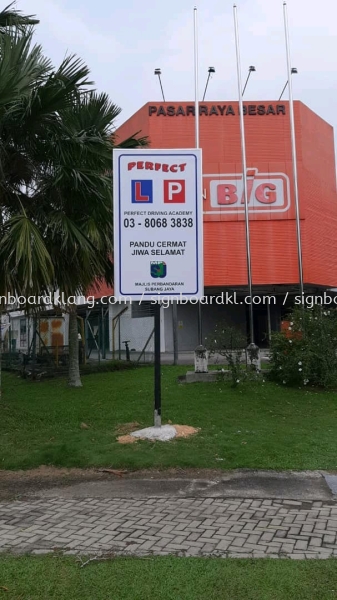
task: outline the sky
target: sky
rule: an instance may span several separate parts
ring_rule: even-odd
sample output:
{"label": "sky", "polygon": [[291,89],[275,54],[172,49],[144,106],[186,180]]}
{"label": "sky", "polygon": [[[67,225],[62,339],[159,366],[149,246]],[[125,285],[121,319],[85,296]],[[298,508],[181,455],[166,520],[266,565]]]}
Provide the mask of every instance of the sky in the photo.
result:
{"label": "sky", "polygon": [[[41,24],[36,28],[36,42],[41,44],[56,66],[68,54],[77,54],[87,63],[98,90],[107,92],[113,102],[123,109],[116,125],[122,123],[148,101],[161,102],[161,93],[158,79],[154,74],[154,68],[161,68],[164,93],[167,101],[194,101],[193,32],[193,7],[198,8],[199,92],[202,99],[209,66],[213,66],[216,71],[209,83],[206,100],[225,101],[238,99],[232,0],[108,0],[18,0],[17,7],[27,14],[37,14]],[[336,67],[337,45],[337,0],[287,0],[292,66],[298,68],[298,74],[292,77],[294,98],[302,101],[332,125],[337,133],[337,71]],[[250,77],[244,100],[277,100],[287,79],[287,70],[283,14],[283,0],[237,0],[240,40],[242,76],[244,82],[250,65],[254,65],[257,71]]]}

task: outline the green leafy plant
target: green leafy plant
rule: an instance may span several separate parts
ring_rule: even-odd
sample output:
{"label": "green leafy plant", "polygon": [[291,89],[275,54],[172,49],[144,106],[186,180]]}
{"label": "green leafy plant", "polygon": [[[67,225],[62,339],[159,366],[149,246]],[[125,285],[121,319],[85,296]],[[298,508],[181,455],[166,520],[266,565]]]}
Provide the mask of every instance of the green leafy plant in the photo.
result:
{"label": "green leafy plant", "polygon": [[[214,332],[205,339],[210,356],[217,354],[224,357],[228,365],[231,376],[232,386],[236,387],[245,376],[245,371],[242,370],[242,363],[246,342],[246,338],[238,329],[223,322],[216,325]],[[225,374],[223,370],[219,372],[219,378],[224,378]]]}
{"label": "green leafy plant", "polygon": [[271,364],[270,377],[282,385],[299,386],[311,385],[327,388],[333,388],[337,386],[337,311],[328,309],[321,306],[314,306],[313,308],[301,307],[296,307],[289,313],[288,320],[289,325],[286,330],[272,335],[271,348]]}
{"label": "green leafy plant", "polygon": [[139,364],[134,362],[128,361],[123,361],[111,360],[100,364],[94,363],[89,363],[80,367],[81,373],[82,375],[98,373],[110,372],[126,370],[131,370],[135,369],[140,368]]}

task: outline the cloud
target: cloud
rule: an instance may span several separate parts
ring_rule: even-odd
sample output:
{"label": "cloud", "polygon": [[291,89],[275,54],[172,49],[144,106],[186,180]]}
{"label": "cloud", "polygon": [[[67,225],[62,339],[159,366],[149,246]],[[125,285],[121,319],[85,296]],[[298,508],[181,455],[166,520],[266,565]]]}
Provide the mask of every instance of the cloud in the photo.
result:
{"label": "cloud", "polygon": [[[337,20],[331,19],[337,12],[336,0],[322,0],[319,11],[314,3],[302,0],[295,0],[288,2],[288,13],[291,48],[292,65],[297,67],[298,73],[293,80],[295,98],[301,99],[315,110],[328,120],[334,120],[333,111],[327,111],[326,91],[328,91],[331,103],[336,101],[337,87],[335,81],[335,57],[337,53]],[[250,80],[246,95],[252,99],[277,99],[287,79],[287,70],[282,0],[250,0],[238,3],[242,77],[244,81],[249,65],[256,65],[256,71]],[[209,85],[207,97],[224,99],[237,98],[236,56],[235,51],[232,2],[200,0],[198,11],[200,92],[202,96],[209,66],[215,66],[216,73]],[[193,97],[193,9],[180,11],[179,17],[168,22],[166,32],[167,50],[161,61],[166,89],[170,90],[170,96],[185,99]]]}
{"label": "cloud", "polygon": [[78,54],[84,58],[94,59],[99,57],[100,61],[105,62],[111,62],[111,58],[120,54],[123,50],[123,46],[112,33],[103,33],[93,25],[89,12],[82,8],[74,9],[70,9],[59,2],[57,3],[52,0],[26,0],[24,4],[20,9],[27,13],[35,13],[38,17],[40,21],[40,25],[37,29],[37,35],[43,37],[43,46],[45,47],[57,49],[57,54]]}
{"label": "cloud", "polygon": [[[113,100],[124,109],[119,122],[127,118],[148,101],[161,101],[161,93],[158,80],[154,75],[154,69],[160,66],[166,100],[194,100],[193,29],[193,2],[189,0],[172,0],[168,2],[130,0],[126,3],[118,3],[113,0],[101,0],[99,7],[91,0],[49,0],[21,0],[19,9],[38,14],[42,23],[37,29],[37,36],[54,62],[59,62],[67,52],[79,54],[88,64],[99,89],[107,91]],[[312,0],[288,0],[288,10],[292,63],[299,71],[293,79],[294,96],[304,102],[333,125],[337,125],[334,108],[337,101],[337,83],[335,79],[335,57],[337,53],[337,0],[320,0],[319,6]],[[282,0],[237,0],[239,21],[242,73],[244,82],[250,64],[256,66],[256,72],[251,76],[245,96],[247,100],[277,100],[287,79],[287,73]],[[207,99],[226,100],[237,98],[237,83],[233,20],[233,2],[228,0],[195,0],[198,8],[199,54],[199,95],[202,99],[209,66],[215,66],[216,72],[209,84]]]}

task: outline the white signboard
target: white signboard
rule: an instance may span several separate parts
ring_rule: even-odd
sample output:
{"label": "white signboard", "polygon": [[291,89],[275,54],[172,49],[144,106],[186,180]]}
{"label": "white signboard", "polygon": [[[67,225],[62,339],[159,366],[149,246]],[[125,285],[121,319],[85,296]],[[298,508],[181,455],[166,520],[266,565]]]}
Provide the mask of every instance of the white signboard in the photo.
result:
{"label": "white signboard", "polygon": [[201,150],[114,150],[113,176],[114,180],[114,258],[115,280],[114,293],[115,297],[150,300],[159,296],[179,300],[179,298],[201,298],[203,293],[202,171],[201,164]]}

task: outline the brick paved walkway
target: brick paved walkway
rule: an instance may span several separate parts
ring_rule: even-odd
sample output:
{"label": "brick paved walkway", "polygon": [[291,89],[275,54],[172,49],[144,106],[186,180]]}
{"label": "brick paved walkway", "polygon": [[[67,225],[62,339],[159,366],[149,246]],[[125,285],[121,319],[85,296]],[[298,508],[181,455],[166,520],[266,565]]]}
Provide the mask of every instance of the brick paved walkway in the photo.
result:
{"label": "brick paved walkway", "polygon": [[326,558],[337,555],[337,504],[332,502],[303,502],[280,500],[250,500],[211,498],[173,498],[128,499],[97,499],[69,500],[58,498],[0,503],[0,551],[31,552],[38,554],[58,549],[70,553],[113,553],[138,555],[153,554],[176,554],[189,556],[254,557]]}

